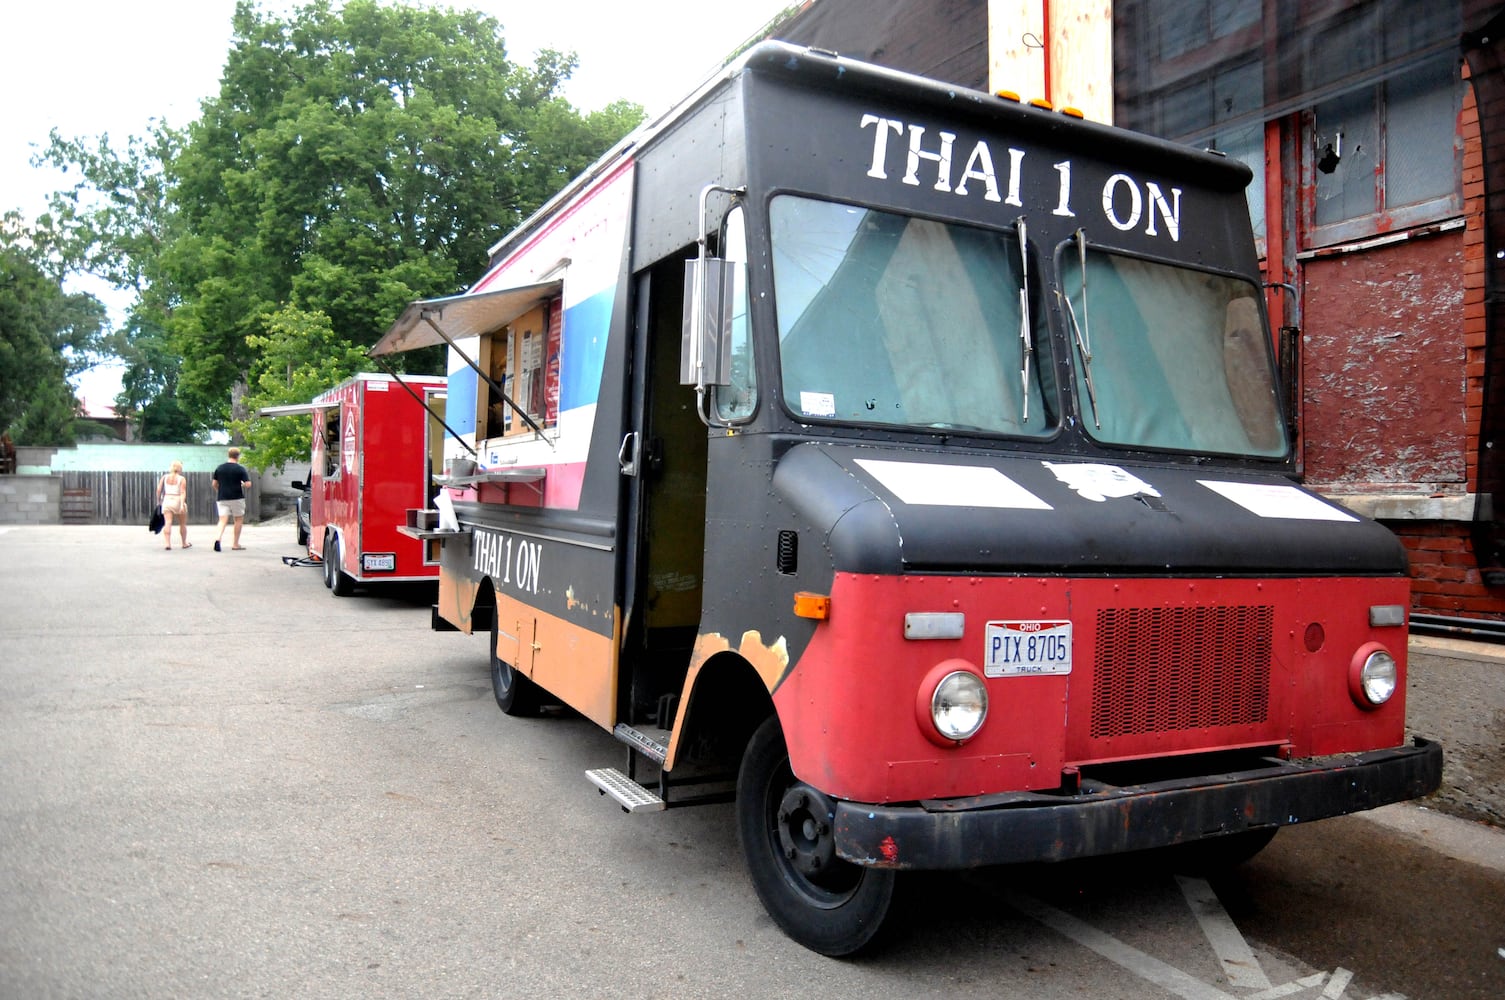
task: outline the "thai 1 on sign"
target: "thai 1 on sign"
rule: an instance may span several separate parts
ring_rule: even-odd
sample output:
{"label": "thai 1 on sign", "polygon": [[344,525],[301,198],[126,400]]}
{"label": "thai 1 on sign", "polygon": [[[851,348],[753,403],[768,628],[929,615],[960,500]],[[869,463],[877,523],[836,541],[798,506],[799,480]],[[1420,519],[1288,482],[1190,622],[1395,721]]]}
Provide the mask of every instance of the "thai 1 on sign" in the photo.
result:
{"label": "thai 1 on sign", "polygon": [[1054,621],[991,621],[986,623],[984,670],[987,677],[1070,674],[1072,664],[1072,623],[1068,620]]}
{"label": "thai 1 on sign", "polygon": [[[934,190],[967,197],[972,183],[986,201],[1023,208],[1022,179],[1026,171],[1044,172],[1031,161],[1028,149],[1006,147],[1006,157],[997,155],[988,140],[983,138],[958,143],[958,133],[937,129],[933,139],[927,138],[928,126],[872,114],[862,115],[859,128],[872,128],[872,157],[866,176],[879,180],[889,180],[891,170],[903,169],[901,183],[912,186],[932,186]],[[1160,236],[1161,227],[1173,243],[1181,240],[1182,188],[1167,185],[1169,194],[1157,182],[1138,179],[1125,172],[1113,172],[1100,190],[1102,217],[1121,233],[1136,229],[1143,220],[1146,236]],[[1073,218],[1072,177],[1073,164],[1070,159],[1049,163],[1056,189],[1054,216]],[[890,135],[898,137],[891,145]]]}
{"label": "thai 1 on sign", "polygon": [[543,548],[540,543],[506,533],[478,528],[474,533],[473,569],[489,576],[499,585],[534,594],[539,592]]}

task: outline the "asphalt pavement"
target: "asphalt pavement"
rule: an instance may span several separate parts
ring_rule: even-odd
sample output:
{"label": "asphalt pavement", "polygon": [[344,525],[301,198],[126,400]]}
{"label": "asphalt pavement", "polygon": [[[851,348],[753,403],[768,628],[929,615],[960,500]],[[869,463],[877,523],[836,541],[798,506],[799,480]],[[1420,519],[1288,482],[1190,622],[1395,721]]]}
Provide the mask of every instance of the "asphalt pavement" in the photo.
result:
{"label": "asphalt pavement", "polygon": [[1290,828],[1250,864],[1207,885],[1143,871],[1122,862],[988,871],[916,880],[895,937],[876,955],[838,963],[794,946],[765,916],[751,892],[727,805],[626,817],[587,785],[585,768],[620,764],[625,755],[608,734],[578,718],[506,719],[494,707],[481,638],[430,631],[424,593],[396,590],[333,598],[315,569],[283,564],[298,553],[290,520],[248,527],[242,552],[212,552],[212,527],[191,526],[192,549],[167,551],[141,527],[0,527],[0,998],[65,997],[750,997],[1147,998],[1500,999],[1505,989],[1505,831],[1478,820],[1501,816],[1500,748],[1505,705],[1505,649],[1434,639],[1415,643],[1409,689],[1412,728],[1447,745],[1446,786],[1432,801]]}
{"label": "asphalt pavement", "polygon": [[1444,747],[1443,785],[1429,802],[1430,806],[1453,815],[1505,827],[1505,645],[1447,638],[1412,636],[1410,648],[1407,694],[1407,726],[1416,734],[1441,740]]}

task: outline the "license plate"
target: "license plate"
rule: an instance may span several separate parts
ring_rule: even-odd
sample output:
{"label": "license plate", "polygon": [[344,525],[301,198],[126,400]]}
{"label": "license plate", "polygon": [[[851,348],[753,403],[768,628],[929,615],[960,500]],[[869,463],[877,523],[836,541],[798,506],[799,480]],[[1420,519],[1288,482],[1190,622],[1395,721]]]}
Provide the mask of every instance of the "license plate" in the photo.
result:
{"label": "license plate", "polygon": [[364,554],[362,560],[363,569],[368,572],[391,571],[395,570],[395,553],[387,553],[383,554]]}
{"label": "license plate", "polygon": [[991,621],[986,623],[984,672],[987,677],[1070,674],[1072,666],[1072,624],[1070,620],[1058,621]]}

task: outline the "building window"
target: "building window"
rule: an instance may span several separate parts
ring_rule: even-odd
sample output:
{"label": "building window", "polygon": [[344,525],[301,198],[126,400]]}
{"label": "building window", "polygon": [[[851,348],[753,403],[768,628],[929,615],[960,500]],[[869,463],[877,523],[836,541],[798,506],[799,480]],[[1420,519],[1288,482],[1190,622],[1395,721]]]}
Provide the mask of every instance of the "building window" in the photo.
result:
{"label": "building window", "polygon": [[[1322,3],[1288,3],[1281,0],[1114,0],[1115,118],[1119,125],[1195,146],[1214,148],[1251,166],[1255,179],[1247,193],[1256,240],[1264,241],[1265,185],[1294,197],[1298,181],[1303,250],[1447,218],[1461,211],[1461,144],[1456,129],[1463,91],[1457,50],[1462,21],[1460,0],[1332,0]],[[1267,158],[1266,125],[1280,123],[1285,156]]]}
{"label": "building window", "polygon": [[1461,145],[1456,127],[1463,93],[1457,58],[1446,55],[1431,59],[1380,82],[1316,104],[1304,117],[1307,142],[1303,176],[1311,196],[1306,202],[1307,246],[1321,246],[1434,221],[1461,213]]}
{"label": "building window", "polygon": [[1207,141],[1207,146],[1243,163],[1250,168],[1253,177],[1245,192],[1254,236],[1263,257],[1266,237],[1265,210],[1265,133],[1263,121],[1246,113],[1260,100],[1262,92],[1262,68],[1258,62],[1246,62],[1217,71],[1211,78],[1212,119],[1217,129]]}

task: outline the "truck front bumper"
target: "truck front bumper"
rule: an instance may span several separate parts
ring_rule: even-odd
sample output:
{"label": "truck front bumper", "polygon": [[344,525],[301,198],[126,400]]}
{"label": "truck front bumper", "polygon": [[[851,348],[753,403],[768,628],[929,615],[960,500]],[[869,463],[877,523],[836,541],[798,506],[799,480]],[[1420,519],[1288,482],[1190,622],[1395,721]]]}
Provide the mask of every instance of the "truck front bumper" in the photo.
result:
{"label": "truck front bumper", "polygon": [[1076,794],[1016,793],[934,801],[902,806],[838,802],[835,817],[836,852],[842,858],[862,865],[892,869],[938,870],[1027,862],[1054,861],[1158,848],[1256,829],[1276,827],[1352,813],[1426,795],[1441,784],[1442,747],[1436,742],[1416,737],[1412,746],[1296,761],[1275,761],[1247,770],[1135,785],[1115,786],[1086,785]]}

